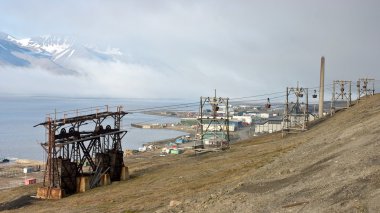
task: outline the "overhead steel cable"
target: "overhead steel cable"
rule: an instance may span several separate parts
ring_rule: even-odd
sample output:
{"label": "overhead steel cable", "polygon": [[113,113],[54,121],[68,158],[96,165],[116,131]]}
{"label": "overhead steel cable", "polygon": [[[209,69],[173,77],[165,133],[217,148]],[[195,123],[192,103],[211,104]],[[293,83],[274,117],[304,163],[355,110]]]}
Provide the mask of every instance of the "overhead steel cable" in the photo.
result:
{"label": "overhead steel cable", "polygon": [[[193,102],[178,104],[169,105],[161,106],[157,106],[144,108],[140,108],[128,110],[125,111],[132,113],[142,113],[151,111],[166,110],[176,111],[180,109],[184,109],[199,106],[199,102],[197,101],[198,102]],[[283,93],[285,91],[278,91],[280,92],[276,92],[261,94],[250,96],[231,98],[230,97],[231,103],[234,103],[243,102],[243,100],[250,101],[264,101],[268,98],[274,99],[279,97],[283,97],[286,96],[270,97],[270,96]],[[331,89],[332,85],[333,84],[326,84],[325,89],[326,90],[327,90]],[[251,98],[255,98],[256,97],[265,97],[267,98],[251,100]],[[318,86],[314,87],[310,87],[307,89],[316,89],[320,87]],[[87,109],[89,109],[90,110],[98,107],[92,107]],[[100,107],[106,107],[104,106],[97,106]],[[237,100],[242,100],[240,101],[235,101]],[[63,113],[61,112],[56,112],[59,113]],[[374,80],[377,81],[379,80]]]}
{"label": "overhead steel cable", "polygon": [[[249,99],[236,101],[232,101],[230,102],[235,104],[238,103],[249,103],[254,102],[259,103],[263,101],[266,101],[267,99],[268,98],[264,98],[262,99]],[[285,95],[280,95],[282,96],[269,97],[270,100],[273,100],[283,97],[287,96]]]}
{"label": "overhead steel cable", "polygon": [[277,94],[283,93],[283,91],[279,92],[276,92],[264,94],[258,95],[250,96],[235,98],[231,98],[228,100],[234,101],[232,100],[244,99],[257,97],[266,96]]}
{"label": "overhead steel cable", "polygon": [[[278,91],[280,92],[275,92],[271,93],[263,94],[256,95],[243,97],[234,98],[230,98],[230,100],[244,99],[249,98],[259,97],[264,96],[268,96],[278,94],[284,93],[284,91]],[[333,87],[332,86],[333,84],[325,84],[325,88]],[[320,87],[318,86],[314,87],[306,87],[304,88],[311,89],[315,89]]]}
{"label": "overhead steel cable", "polygon": [[138,113],[155,112],[160,111],[178,111],[180,109],[195,109],[195,107],[199,106],[199,103],[196,103],[198,104],[183,106],[179,107],[175,107],[159,108],[149,108],[145,110],[135,111],[129,111],[127,112]]}
{"label": "overhead steel cable", "polygon": [[[189,102],[191,103],[176,104],[172,105],[160,106],[155,107],[141,108],[129,110],[126,111],[130,112],[135,113],[140,113],[156,111],[177,111],[180,109],[184,109],[199,106],[199,102]],[[229,103],[253,102],[256,102],[263,101],[267,100],[267,98],[274,99],[280,98],[281,97],[285,97],[286,95],[277,96],[275,97],[271,97],[271,95],[274,95],[284,93],[284,91],[278,91],[280,92],[275,92],[256,95],[250,96],[232,98],[228,99],[232,102]],[[328,90],[332,88],[332,84],[328,84],[325,86],[325,90]],[[250,99],[256,97],[265,97],[265,98],[259,99],[252,99],[254,100]],[[313,87],[307,89],[310,89],[319,88],[319,85],[318,87]]]}
{"label": "overhead steel cable", "polygon": [[139,112],[152,110],[161,109],[177,107],[183,107],[194,106],[199,105],[199,102],[193,102],[189,103],[177,104],[172,105],[160,106],[144,108],[141,108],[128,110],[128,112]]}
{"label": "overhead steel cable", "polygon": [[180,118],[166,116],[162,116],[159,118],[152,119],[141,121],[133,124],[145,124],[157,121],[160,121],[174,119],[178,119]]}

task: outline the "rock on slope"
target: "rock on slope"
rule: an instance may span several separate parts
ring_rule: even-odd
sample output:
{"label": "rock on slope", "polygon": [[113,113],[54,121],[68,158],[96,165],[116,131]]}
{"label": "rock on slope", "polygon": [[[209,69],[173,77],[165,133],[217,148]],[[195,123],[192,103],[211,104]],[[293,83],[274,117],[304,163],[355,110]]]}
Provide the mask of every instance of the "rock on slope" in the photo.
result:
{"label": "rock on slope", "polygon": [[[194,202],[171,211],[200,212],[380,212],[380,127],[379,123],[380,117],[380,95],[375,95],[347,110],[338,113],[333,117],[302,134],[311,139],[267,165],[255,171],[247,178],[237,183],[237,187],[233,188],[226,186],[221,195],[214,199],[208,199],[200,205]],[[299,140],[296,135],[293,140]]]}

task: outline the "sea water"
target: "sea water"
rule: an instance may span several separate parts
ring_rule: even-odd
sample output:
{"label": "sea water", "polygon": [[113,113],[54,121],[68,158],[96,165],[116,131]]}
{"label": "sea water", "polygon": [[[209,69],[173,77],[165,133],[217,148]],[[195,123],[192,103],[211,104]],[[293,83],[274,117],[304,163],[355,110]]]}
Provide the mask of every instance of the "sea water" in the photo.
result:
{"label": "sea water", "polygon": [[[103,106],[107,105],[111,106],[122,105],[124,111],[134,111],[134,109],[140,109],[174,105],[184,103],[185,100],[138,99],[122,99],[100,98],[62,98],[34,96],[35,97],[10,97],[0,97],[0,158],[7,158],[43,160],[45,152],[40,144],[45,141],[45,129],[43,126],[33,127],[37,124],[44,122],[47,113],[53,113],[56,111],[63,111],[98,106]],[[122,141],[122,149],[136,149],[146,143],[177,137],[187,134],[179,131],[160,129],[140,129],[131,127],[131,123],[179,123],[179,118],[143,114],[136,111],[125,116],[122,121],[122,127],[128,131]]]}

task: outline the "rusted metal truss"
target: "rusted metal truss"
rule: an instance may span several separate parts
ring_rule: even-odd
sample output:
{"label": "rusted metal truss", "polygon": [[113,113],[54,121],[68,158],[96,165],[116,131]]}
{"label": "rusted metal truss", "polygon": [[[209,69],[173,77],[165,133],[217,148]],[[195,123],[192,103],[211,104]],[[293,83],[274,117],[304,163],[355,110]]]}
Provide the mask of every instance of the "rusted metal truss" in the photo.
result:
{"label": "rusted metal truss", "polygon": [[[115,107],[114,111],[107,106],[103,108],[98,107],[52,114],[47,115],[46,121],[35,126],[44,126],[46,130],[46,135],[47,141],[41,144],[47,154],[46,167],[43,186],[50,188],[56,188],[63,190],[64,194],[71,194],[77,192],[77,177],[89,176],[92,182],[92,187],[96,186],[101,174],[109,174],[111,181],[116,181],[120,180],[122,167],[124,167],[123,158],[123,153],[121,145],[122,139],[128,131],[121,129],[121,120],[128,113],[123,111],[121,106]],[[64,115],[57,119],[57,115]]]}
{"label": "rusted metal truss", "polygon": [[[351,81],[338,80],[334,80],[333,83],[333,87],[331,105],[331,113],[334,113],[336,109],[349,108],[351,105],[351,94],[352,96],[351,89]],[[338,104],[342,102],[346,102],[345,103],[344,105],[340,104],[340,105]]]}
{"label": "rusted metal truss", "polygon": [[229,98],[216,97],[216,93],[214,97],[201,97],[200,102],[198,122],[198,126],[199,143],[194,145],[196,149],[213,148],[220,149],[224,149],[229,148],[230,137],[229,130]]}
{"label": "rusted metal truss", "polygon": [[296,87],[286,87],[286,99],[284,113],[282,127],[283,125],[282,132],[283,136],[289,133],[296,133],[300,131],[303,131],[307,129],[307,124],[309,116],[308,95],[308,88],[303,88],[298,86]]}
{"label": "rusted metal truss", "polygon": [[358,99],[359,101],[361,97],[369,95],[374,95],[375,93],[375,89],[374,82],[375,84],[375,79],[369,78],[360,78],[357,82],[357,87]]}

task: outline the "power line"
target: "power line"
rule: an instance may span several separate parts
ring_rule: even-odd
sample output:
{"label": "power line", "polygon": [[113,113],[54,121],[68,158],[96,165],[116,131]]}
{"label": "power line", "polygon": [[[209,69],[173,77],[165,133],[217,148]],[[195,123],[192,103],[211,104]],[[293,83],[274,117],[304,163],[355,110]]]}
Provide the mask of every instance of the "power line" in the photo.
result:
{"label": "power line", "polygon": [[[257,102],[266,101],[267,99],[268,98],[264,98],[262,99],[250,99],[237,101],[233,101],[230,103],[242,103],[253,102]],[[283,97],[287,96],[285,95],[280,95],[282,96],[270,97],[268,97],[272,100],[273,100]]]}
{"label": "power line", "polygon": [[230,98],[231,102],[233,100],[244,99],[257,97],[266,96],[277,94],[283,93],[283,91],[279,92],[276,92],[264,94],[259,95],[249,96],[237,98]]}
{"label": "power line", "polygon": [[[169,105],[163,106],[149,107],[145,108],[141,108],[129,110],[127,111],[132,113],[134,112],[138,112],[142,113],[147,112],[162,110],[174,111],[174,110],[190,108],[192,107],[199,106],[199,102],[197,101],[198,102],[194,102],[179,104]],[[284,91],[280,91],[276,92],[261,94],[250,96],[232,98],[228,99],[231,100],[231,103],[235,103],[244,102],[244,100],[244,99],[248,99],[245,102],[248,101],[252,102],[257,101],[264,101],[268,99],[267,95],[271,99],[275,99],[280,97],[284,97],[285,95],[274,97],[270,97],[273,95],[284,93]],[[325,86],[325,90],[328,90],[332,88],[332,84],[328,84]],[[251,100],[251,98],[262,97],[265,96],[266,98],[261,99],[257,99]],[[317,87],[310,87],[307,89],[312,89],[319,88],[319,86],[315,86]],[[233,101],[235,100],[242,100],[240,101]]]}
{"label": "power line", "polygon": [[128,110],[128,112],[146,112],[150,110],[157,110],[157,109],[178,107],[178,108],[185,107],[185,108],[188,107],[199,105],[199,102],[192,102],[190,103],[179,104],[171,105],[162,106],[152,107],[144,108]]}
{"label": "power line", "polygon": [[160,121],[174,119],[180,119],[176,117],[162,116],[159,118],[151,119],[143,121],[141,121],[137,123],[134,124],[143,124],[155,121]]}

